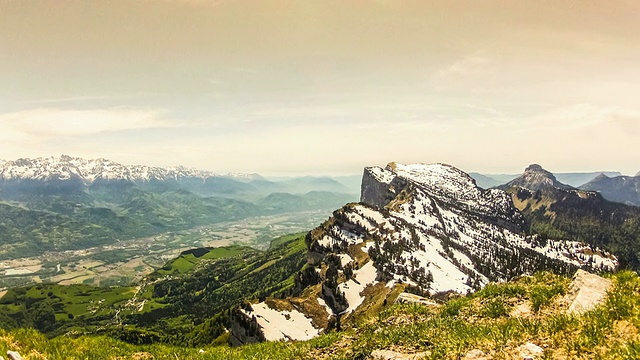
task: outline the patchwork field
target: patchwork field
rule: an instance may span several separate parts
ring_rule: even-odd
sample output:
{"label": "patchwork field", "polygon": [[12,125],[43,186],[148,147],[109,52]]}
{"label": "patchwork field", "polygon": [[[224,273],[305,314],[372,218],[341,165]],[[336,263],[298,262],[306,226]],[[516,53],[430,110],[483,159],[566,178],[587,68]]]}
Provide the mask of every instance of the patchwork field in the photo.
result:
{"label": "patchwork field", "polygon": [[38,258],[21,258],[0,261],[0,274],[5,275],[0,278],[0,290],[14,286],[31,283],[51,282],[65,285],[74,284],[87,284],[99,286],[125,285],[138,280],[155,270],[160,268],[169,260],[175,258],[182,252],[192,248],[209,247],[220,247],[232,245],[244,245],[263,250],[267,248],[271,240],[283,235],[307,230],[316,226],[330,215],[325,211],[308,211],[267,216],[258,216],[236,221],[219,223],[209,226],[199,227],[183,231],[165,233],[150,237],[119,241],[109,245],[71,251],[49,252]]}

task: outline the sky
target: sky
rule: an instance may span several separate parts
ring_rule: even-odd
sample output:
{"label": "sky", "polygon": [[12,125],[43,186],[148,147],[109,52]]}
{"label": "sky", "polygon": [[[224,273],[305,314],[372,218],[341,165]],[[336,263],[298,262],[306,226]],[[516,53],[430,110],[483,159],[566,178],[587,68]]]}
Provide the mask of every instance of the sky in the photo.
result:
{"label": "sky", "polygon": [[257,172],[265,175],[358,174],[366,166],[397,162],[448,163],[467,171],[490,173],[518,173],[533,162],[557,172],[611,170],[633,175],[640,170],[640,2],[635,0],[246,0],[143,0],[79,1],[0,0],[0,160],[65,154],[90,158],[104,157],[124,163],[163,166],[183,165],[219,172]]}

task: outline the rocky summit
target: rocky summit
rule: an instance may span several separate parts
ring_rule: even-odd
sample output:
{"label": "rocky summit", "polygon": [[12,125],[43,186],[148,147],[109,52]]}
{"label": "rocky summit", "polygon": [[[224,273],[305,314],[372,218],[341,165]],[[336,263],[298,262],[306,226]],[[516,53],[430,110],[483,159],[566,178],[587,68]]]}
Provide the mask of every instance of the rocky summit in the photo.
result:
{"label": "rocky summit", "polygon": [[574,189],[570,186],[559,182],[553,174],[537,164],[532,164],[526,168],[522,175],[499,187],[502,189],[507,189],[515,186],[534,191],[552,187],[554,188],[567,189]]}

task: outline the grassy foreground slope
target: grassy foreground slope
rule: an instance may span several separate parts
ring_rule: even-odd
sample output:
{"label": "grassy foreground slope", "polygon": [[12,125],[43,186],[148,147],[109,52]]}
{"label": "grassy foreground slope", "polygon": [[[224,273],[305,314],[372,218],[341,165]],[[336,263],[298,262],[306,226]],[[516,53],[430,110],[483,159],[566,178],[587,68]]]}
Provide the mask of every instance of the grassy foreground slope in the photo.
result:
{"label": "grassy foreground slope", "polygon": [[[604,304],[591,311],[579,316],[566,315],[563,311],[565,307],[559,300],[567,289],[569,279],[545,273],[504,284],[491,284],[475,294],[450,300],[445,304],[434,307],[418,305],[390,305],[378,315],[361,320],[354,328],[324,335],[309,341],[289,343],[276,342],[250,345],[238,348],[220,347],[204,347],[204,353],[200,354],[197,348],[174,347],[165,345],[135,346],[105,337],[56,338],[49,340],[34,330],[18,330],[0,333],[0,351],[17,350],[30,359],[299,359],[331,358],[340,359],[367,359],[375,349],[391,349],[405,353],[424,352],[424,359],[459,359],[472,349],[479,349],[494,359],[512,359],[517,357],[517,347],[531,341],[544,349],[544,358],[551,359],[577,358],[636,359],[640,357],[640,278],[633,272],[623,272],[613,276],[614,286]],[[525,306],[529,311],[517,311]]]}

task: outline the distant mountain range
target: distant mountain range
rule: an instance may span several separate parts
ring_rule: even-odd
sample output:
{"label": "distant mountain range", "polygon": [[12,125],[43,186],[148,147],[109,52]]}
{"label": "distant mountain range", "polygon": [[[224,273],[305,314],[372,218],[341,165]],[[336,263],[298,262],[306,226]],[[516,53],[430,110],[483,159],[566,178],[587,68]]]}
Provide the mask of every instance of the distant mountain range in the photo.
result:
{"label": "distant mountain range", "polygon": [[279,182],[270,181],[257,174],[220,174],[183,167],[166,168],[135,165],[124,165],[105,159],[83,159],[63,155],[59,157],[14,160],[0,162],[0,212],[3,216],[0,226],[0,259],[18,256],[35,256],[47,251],[78,249],[107,244],[114,241],[154,235],[162,232],[181,230],[222,221],[232,221],[252,216],[315,210],[329,211],[357,198],[357,194],[349,193],[349,187],[329,177],[311,177],[289,178]]}
{"label": "distant mountain range", "polygon": [[638,206],[640,206],[640,176],[631,177],[627,176],[608,177],[607,175],[601,174],[589,182],[581,186],[580,189],[600,192],[607,200]]}
{"label": "distant mountain range", "polygon": [[[567,173],[553,173],[557,180],[565,184],[576,187],[585,184],[601,174],[604,174],[610,177],[622,176],[621,172],[603,171],[598,172],[589,172]],[[520,176],[520,174],[481,174],[476,172],[472,172],[468,174],[475,179],[478,186],[486,189],[502,185]]]}
{"label": "distant mountain range", "polygon": [[98,187],[117,184],[121,186],[128,184],[144,188],[183,189],[204,196],[222,196],[241,197],[249,199],[277,192],[303,194],[312,191],[321,191],[358,194],[359,189],[353,189],[352,181],[346,185],[329,177],[301,177],[285,178],[279,181],[270,181],[258,174],[231,173],[223,175],[212,172],[179,166],[166,168],[141,165],[125,165],[106,159],[85,159],[63,155],[59,157],[28,159],[27,158],[0,162],[0,185],[5,197],[20,197],[23,192],[42,191],[46,193],[59,192],[81,192],[91,187]]}
{"label": "distant mountain range", "polygon": [[[559,188],[572,189],[579,189],[598,192],[607,200],[636,206],[640,206],[640,176],[624,176],[617,172],[570,173],[563,173],[553,174],[543,169],[540,165],[535,164],[528,167],[523,175],[487,175],[476,173],[470,173],[480,188],[498,188],[505,189],[511,186],[519,186],[532,190],[538,190],[537,185],[544,187],[548,185],[552,185]],[[544,185],[544,181],[551,182]]]}

